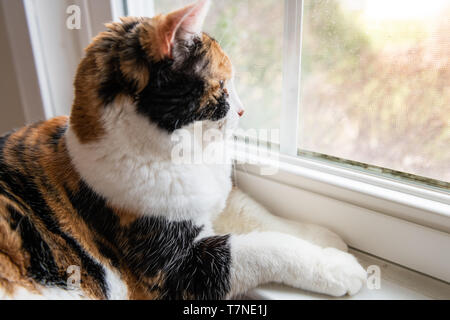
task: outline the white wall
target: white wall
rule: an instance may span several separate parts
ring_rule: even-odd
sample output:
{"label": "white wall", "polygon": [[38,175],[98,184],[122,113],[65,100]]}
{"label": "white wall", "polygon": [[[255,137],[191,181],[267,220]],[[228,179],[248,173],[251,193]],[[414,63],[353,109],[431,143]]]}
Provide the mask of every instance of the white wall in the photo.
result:
{"label": "white wall", "polygon": [[22,127],[25,123],[25,118],[21,101],[17,78],[15,73],[11,50],[10,44],[8,38],[4,16],[3,7],[0,5],[0,71],[0,135],[14,128]]}
{"label": "white wall", "polygon": [[[70,113],[74,93],[73,82],[77,67],[82,57],[83,53],[79,40],[80,33],[84,32],[88,27],[85,22],[81,24],[81,30],[71,30],[67,28],[66,21],[69,15],[66,12],[67,8],[74,2],[69,0],[27,0],[25,1],[33,48],[35,56],[38,73],[41,92],[48,117],[67,115]],[[86,15],[87,10],[82,6],[82,17]]]}
{"label": "white wall", "polygon": [[[0,0],[0,62],[1,66],[0,75],[1,80],[0,95],[0,134],[20,126],[60,115],[66,115],[70,113],[74,93],[73,82],[76,69],[83,56],[83,50],[91,41],[92,37],[105,29],[104,24],[112,20],[111,0]],[[68,17],[67,8],[75,4],[81,8],[81,30],[69,30],[65,24]]]}

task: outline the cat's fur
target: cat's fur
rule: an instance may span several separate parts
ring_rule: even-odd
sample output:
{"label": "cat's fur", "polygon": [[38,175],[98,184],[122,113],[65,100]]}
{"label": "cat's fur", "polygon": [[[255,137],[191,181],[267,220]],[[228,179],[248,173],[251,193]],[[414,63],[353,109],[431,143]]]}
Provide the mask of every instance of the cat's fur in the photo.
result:
{"label": "cat's fur", "polygon": [[[338,236],[324,228],[285,221],[270,214],[231,185],[231,165],[174,164],[171,155],[174,144],[171,137],[176,128],[192,131],[195,123],[221,131],[235,128],[242,107],[231,88],[232,65],[216,41],[200,31],[209,5],[209,0],[201,0],[194,4],[170,14],[152,18],[126,18],[121,22],[108,25],[109,30],[99,35],[87,49],[75,82],[76,95],[70,119],[62,117],[25,127],[0,139],[0,298],[168,299],[225,299],[244,293],[260,284],[275,281],[305,289],[337,296],[358,293],[365,280],[365,272],[353,256],[345,252],[346,246]],[[70,266],[80,267],[81,281],[79,288],[69,287]]]}

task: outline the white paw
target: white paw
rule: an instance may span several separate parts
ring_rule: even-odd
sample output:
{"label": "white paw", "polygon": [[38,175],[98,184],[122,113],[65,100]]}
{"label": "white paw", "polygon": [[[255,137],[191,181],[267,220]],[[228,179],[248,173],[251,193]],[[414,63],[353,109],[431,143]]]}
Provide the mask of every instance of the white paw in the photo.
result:
{"label": "white paw", "polygon": [[291,234],[305,240],[315,244],[323,248],[335,248],[339,250],[347,252],[348,248],[346,244],[342,239],[342,238],[335,233],[323,227],[317,225],[309,224],[295,224],[291,226],[294,230],[295,227],[296,232]]}
{"label": "white paw", "polygon": [[358,262],[355,257],[350,254],[331,248],[327,248],[322,250],[324,255],[321,265],[321,270],[319,275],[324,281],[325,286],[323,292],[324,293],[334,296],[354,295],[359,292],[366,282],[367,277],[367,273]]}

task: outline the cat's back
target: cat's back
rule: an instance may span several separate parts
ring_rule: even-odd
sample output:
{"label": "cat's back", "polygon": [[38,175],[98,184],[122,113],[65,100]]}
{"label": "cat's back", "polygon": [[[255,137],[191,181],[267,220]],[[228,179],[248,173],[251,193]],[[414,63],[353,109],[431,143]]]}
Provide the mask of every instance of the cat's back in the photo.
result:
{"label": "cat's back", "polygon": [[2,203],[9,201],[28,203],[33,195],[37,192],[42,191],[49,186],[47,182],[53,180],[60,175],[61,166],[70,166],[65,147],[64,135],[68,126],[68,117],[59,117],[50,120],[33,124],[12,132],[0,137],[0,198]]}
{"label": "cat's back", "polygon": [[[55,298],[79,298],[79,292],[56,289],[67,287],[67,265],[76,265],[79,259],[87,259],[79,244],[70,236],[70,232],[65,228],[64,217],[66,217],[67,200],[63,191],[64,185],[75,184],[77,179],[76,173],[72,168],[65,144],[64,136],[68,125],[68,117],[60,117],[34,124],[5,135],[0,138],[0,298],[38,298],[44,296],[42,289],[48,287],[56,288],[45,294],[46,298],[53,296]],[[102,295],[102,288],[97,288],[98,296]],[[96,269],[96,263],[91,261],[92,268]]]}
{"label": "cat's back", "polygon": [[[32,297],[34,292],[37,296],[39,291],[33,280],[35,272],[37,278],[42,275],[42,281],[47,281],[51,278],[44,275],[43,270],[36,269],[37,261],[33,256],[36,252],[40,258],[49,249],[42,238],[42,232],[38,231],[32,212],[35,206],[45,209],[46,205],[43,197],[44,189],[41,183],[44,177],[45,171],[43,163],[53,162],[58,143],[66,128],[68,120],[65,116],[44,122],[37,123],[6,134],[0,138],[0,296],[6,297]],[[49,266],[49,261],[43,260],[43,267]]]}

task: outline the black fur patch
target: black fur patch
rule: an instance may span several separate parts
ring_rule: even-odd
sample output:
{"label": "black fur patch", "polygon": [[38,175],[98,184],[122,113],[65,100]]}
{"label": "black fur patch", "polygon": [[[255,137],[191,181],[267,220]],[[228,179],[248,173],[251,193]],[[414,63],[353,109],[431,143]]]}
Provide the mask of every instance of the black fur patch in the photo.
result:
{"label": "black fur patch", "polygon": [[109,259],[114,266],[119,266],[121,262],[120,259],[120,255],[117,249],[117,242],[120,237],[119,222],[118,218],[109,207],[107,207],[104,199],[96,194],[87,184],[81,181],[78,188],[78,192],[73,193],[66,187],[65,189],[71,203],[81,217],[95,233],[95,240],[102,254]]}
{"label": "black fur patch", "polygon": [[229,277],[231,260],[228,236],[211,237],[195,243],[195,239],[202,229],[193,225],[191,221],[171,222],[161,217],[141,217],[127,227],[121,227],[117,216],[107,207],[103,198],[95,194],[85,183],[81,183],[78,193],[73,194],[68,190],[69,197],[74,207],[95,233],[102,236],[103,250],[114,263],[124,265],[135,275],[139,278],[153,278],[162,272],[165,280],[163,286],[150,286],[148,290],[159,290],[161,294],[160,299],[182,299],[187,296],[196,299],[224,299],[230,288]]}
{"label": "black fur patch", "polygon": [[225,117],[230,107],[224,93],[217,104],[210,103],[202,108],[200,106],[201,101],[205,93],[205,80],[199,76],[188,72],[193,66],[183,66],[183,70],[179,71],[174,71],[172,67],[172,61],[166,60],[151,66],[150,80],[152,79],[149,84],[138,97],[138,112],[148,117],[161,128],[166,130],[172,132],[196,121],[208,120],[217,121]]}
{"label": "black fur patch", "polygon": [[[208,63],[201,40],[197,39],[190,45],[179,45],[184,61],[180,62],[168,59],[156,63],[149,60],[139,42],[138,33],[134,31],[120,42],[108,38],[103,40],[105,44],[98,44],[99,47],[103,45],[109,49],[106,67],[103,73],[101,85],[99,91],[99,95],[105,105],[110,104],[119,93],[124,93],[134,98],[137,103],[137,111],[147,117],[161,128],[170,133],[196,121],[208,120],[217,121],[224,118],[230,109],[225,91],[217,102],[211,103],[201,108],[201,102],[206,90],[206,78]],[[137,85],[124,77],[120,69],[120,61],[133,61],[137,69],[146,68],[150,73],[150,80],[146,88],[141,92],[137,92]]]}
{"label": "black fur patch", "polygon": [[216,236],[204,239],[199,242],[193,244],[188,249],[186,254],[181,254],[183,257],[182,263],[173,265],[174,268],[167,271],[167,275],[165,297],[172,299],[183,299],[182,292],[178,289],[183,287],[187,294],[195,299],[208,300],[220,300],[225,298],[230,289],[230,277],[229,279],[231,261],[230,248],[228,243],[229,235],[223,236]]}
{"label": "black fur patch", "polygon": [[45,286],[56,286],[62,288],[67,288],[65,272],[61,272],[56,264],[51,250],[46,241],[44,241],[41,235],[27,216],[23,216],[12,207],[8,205],[7,208],[10,214],[10,225],[11,229],[19,231],[21,237],[23,249],[29,253],[30,259],[30,265],[27,271],[29,276],[39,283]]}
{"label": "black fur patch", "polygon": [[56,128],[55,132],[50,136],[50,139],[49,144],[53,146],[54,151],[57,152],[58,146],[61,140],[64,136],[64,135],[67,130],[68,126],[66,124],[65,126],[61,126]]}
{"label": "black fur patch", "polygon": [[11,133],[8,133],[0,137],[0,161],[2,161],[3,157],[3,151],[5,144],[9,137],[10,137]]}

